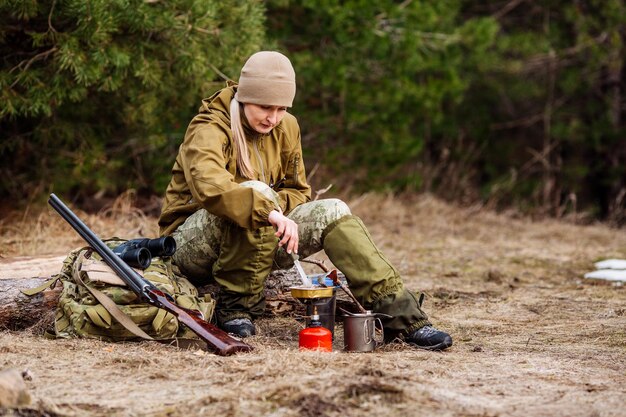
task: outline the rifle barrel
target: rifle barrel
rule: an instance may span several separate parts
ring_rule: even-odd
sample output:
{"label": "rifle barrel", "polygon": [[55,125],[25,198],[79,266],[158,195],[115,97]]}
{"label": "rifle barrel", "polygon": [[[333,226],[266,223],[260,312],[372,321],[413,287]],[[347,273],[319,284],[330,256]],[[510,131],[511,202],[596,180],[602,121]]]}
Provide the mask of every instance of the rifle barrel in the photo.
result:
{"label": "rifle barrel", "polygon": [[146,281],[135,271],[129,266],[107,246],[54,194],[51,194],[48,202],[75,230],[103,259],[114,271],[121,278],[125,281],[127,285],[145,301],[149,301],[145,295],[145,287],[157,288],[150,283]]}

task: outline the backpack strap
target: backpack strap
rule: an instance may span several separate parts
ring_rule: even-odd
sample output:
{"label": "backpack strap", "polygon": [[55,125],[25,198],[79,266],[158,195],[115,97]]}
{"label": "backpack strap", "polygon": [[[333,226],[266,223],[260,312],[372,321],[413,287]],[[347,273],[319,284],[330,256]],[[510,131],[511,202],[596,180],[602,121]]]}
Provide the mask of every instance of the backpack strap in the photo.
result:
{"label": "backpack strap", "polygon": [[60,282],[60,278],[57,274],[39,286],[33,288],[21,289],[19,291],[28,296],[32,296],[42,292],[49,288],[54,288],[57,282]]}
{"label": "backpack strap", "polygon": [[81,265],[85,255],[81,253],[74,265],[75,270],[73,276],[77,279],[78,283],[88,289],[88,290],[100,303],[122,326],[135,335],[146,340],[155,340],[145,332],[130,319],[108,296],[102,292],[85,284],[81,277]]}

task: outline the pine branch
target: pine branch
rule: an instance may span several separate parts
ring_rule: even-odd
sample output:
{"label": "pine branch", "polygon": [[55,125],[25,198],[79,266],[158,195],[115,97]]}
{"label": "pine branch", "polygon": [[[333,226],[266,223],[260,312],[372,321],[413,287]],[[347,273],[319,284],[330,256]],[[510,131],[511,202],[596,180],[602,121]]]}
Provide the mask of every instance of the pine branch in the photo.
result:
{"label": "pine branch", "polygon": [[[11,73],[15,70],[19,69],[23,65],[25,64],[24,68],[20,72],[25,73],[34,62],[38,60],[45,59],[49,55],[57,51],[59,49],[56,47],[52,47],[52,48],[36,55],[27,61],[25,60],[21,62],[10,70],[9,73]],[[15,80],[10,87],[11,89],[15,87],[20,80],[19,74]]]}

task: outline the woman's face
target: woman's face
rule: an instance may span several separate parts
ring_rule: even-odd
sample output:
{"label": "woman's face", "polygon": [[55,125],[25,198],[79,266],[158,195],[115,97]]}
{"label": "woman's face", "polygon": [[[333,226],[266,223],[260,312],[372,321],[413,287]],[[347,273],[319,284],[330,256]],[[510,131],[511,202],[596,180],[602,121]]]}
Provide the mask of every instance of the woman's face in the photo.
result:
{"label": "woman's face", "polygon": [[244,106],[244,113],[251,127],[256,131],[263,134],[269,133],[276,125],[278,125],[285,115],[288,108],[282,106],[262,105],[247,103]]}

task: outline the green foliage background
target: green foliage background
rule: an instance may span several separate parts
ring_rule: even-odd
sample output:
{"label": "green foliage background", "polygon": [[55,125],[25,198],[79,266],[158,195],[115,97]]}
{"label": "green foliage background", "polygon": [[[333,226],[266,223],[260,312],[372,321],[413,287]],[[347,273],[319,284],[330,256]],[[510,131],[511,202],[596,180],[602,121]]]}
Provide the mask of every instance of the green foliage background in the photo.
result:
{"label": "green foliage background", "polygon": [[262,47],[265,33],[262,4],[258,2],[203,0],[142,1],[137,0],[0,0],[0,82],[1,176],[0,193],[24,198],[24,192],[36,195],[51,190],[89,195],[101,191],[115,193],[128,187],[160,192],[164,190],[175,150],[189,118],[198,107],[201,98],[219,87],[216,69],[235,75],[247,56]]}
{"label": "green foliage background", "polygon": [[294,111],[301,124],[308,169],[316,167],[313,184],[355,190],[428,191],[455,201],[516,208],[559,217],[582,212],[620,224],[626,219],[626,143],[624,127],[625,5],[619,0],[494,1],[459,0],[421,1],[361,0],[177,1],[18,1],[0,0],[0,65],[1,195],[22,199],[52,190],[88,196],[100,191],[114,195],[130,187],[162,195],[181,135],[201,100],[222,85],[222,75],[235,78],[248,55],[259,49],[277,49],[289,55],[297,71],[298,89]]}

